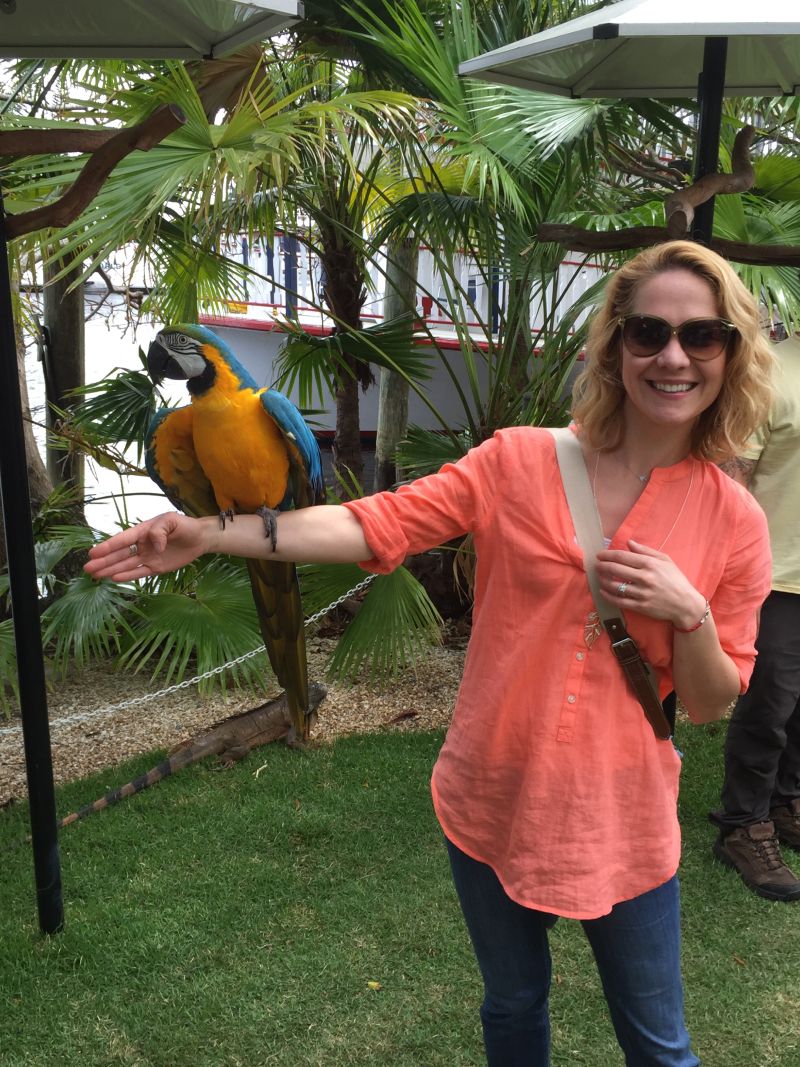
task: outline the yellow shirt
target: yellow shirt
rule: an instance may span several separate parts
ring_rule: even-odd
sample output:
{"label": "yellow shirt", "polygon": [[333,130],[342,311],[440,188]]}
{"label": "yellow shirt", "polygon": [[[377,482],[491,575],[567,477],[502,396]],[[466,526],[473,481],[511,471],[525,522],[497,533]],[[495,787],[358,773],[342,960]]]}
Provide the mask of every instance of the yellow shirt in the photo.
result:
{"label": "yellow shirt", "polygon": [[800,593],[800,339],[792,337],[776,345],[774,351],[777,361],[774,381],[776,398],[768,421],[755,435],[744,454],[745,458],[758,460],[748,486],[767,516],[773,558],[772,589],[785,592]]}
{"label": "yellow shirt", "polygon": [[[553,436],[546,429],[514,428],[500,431],[457,463],[397,490],[346,503],[359,519],[374,558],[363,566],[385,574],[411,555],[471,530],[477,559],[472,635],[452,723],[432,776],[433,804],[444,832],[463,852],[492,866],[510,897],[523,905],[567,917],[591,919],[608,913],[614,905],[659,886],[676,872],[681,847],[676,801],[681,762],[671,741],[657,740],[611,651],[607,634],[594,637],[589,617],[594,607],[559,473]],[[688,458],[672,467],[657,468],[611,541],[612,548],[625,548],[630,538],[664,550],[710,602],[722,647],[738,668],[743,690],[753,669],[756,614],[769,589],[770,561],[766,520],[753,497],[712,464]],[[629,632],[657,673],[662,697],[672,689],[672,626],[629,610],[626,614]]]}

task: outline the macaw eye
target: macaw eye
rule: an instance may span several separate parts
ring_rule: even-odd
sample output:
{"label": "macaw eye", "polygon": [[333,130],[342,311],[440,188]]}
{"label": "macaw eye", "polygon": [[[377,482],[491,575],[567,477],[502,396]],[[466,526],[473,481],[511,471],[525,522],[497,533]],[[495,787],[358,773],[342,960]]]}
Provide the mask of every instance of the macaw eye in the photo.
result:
{"label": "macaw eye", "polygon": [[179,345],[184,345],[188,344],[188,338],[184,335],[178,335],[177,341]]}

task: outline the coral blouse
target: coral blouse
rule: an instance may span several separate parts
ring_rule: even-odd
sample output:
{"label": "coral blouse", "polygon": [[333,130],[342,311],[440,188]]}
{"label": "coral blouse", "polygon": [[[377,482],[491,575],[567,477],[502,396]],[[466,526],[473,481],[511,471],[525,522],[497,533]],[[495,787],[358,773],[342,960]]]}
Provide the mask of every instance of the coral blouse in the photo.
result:
{"label": "coral blouse", "polygon": [[[657,740],[610,649],[607,634],[595,636],[589,617],[594,608],[560,478],[553,437],[546,429],[524,428],[501,430],[454,465],[398,489],[345,504],[359,519],[374,558],[362,566],[386,574],[407,556],[471,531],[478,560],[472,633],[452,722],[433,773],[431,794],[443,832],[463,851],[493,868],[509,896],[520,904],[566,917],[589,919],[607,914],[614,904],[658,887],[676,872],[680,851],[677,797],[681,761],[671,741]],[[744,691],[754,664],[757,611],[770,589],[770,555],[766,519],[753,497],[713,465],[690,457],[671,467],[656,469],[610,544],[625,549],[630,538],[666,552],[710,602],[722,647],[737,666]],[[672,627],[628,610],[628,630],[657,672],[662,698],[671,690]]]}

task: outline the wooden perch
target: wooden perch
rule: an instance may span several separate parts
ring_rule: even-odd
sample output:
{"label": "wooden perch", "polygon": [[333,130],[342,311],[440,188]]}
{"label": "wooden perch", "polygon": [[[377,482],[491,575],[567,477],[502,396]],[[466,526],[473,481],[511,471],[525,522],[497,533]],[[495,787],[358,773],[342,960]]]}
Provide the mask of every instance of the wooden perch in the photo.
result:
{"label": "wooden perch", "polygon": [[186,120],[184,113],[176,105],[163,105],[139,124],[111,135],[105,142],[95,149],[75,182],[57,201],[39,208],[15,215],[7,215],[5,219],[5,233],[9,239],[47,227],[60,228],[73,221],[96,196],[109,174],[124,157],[136,150],[147,151],[181,126]]}
{"label": "wooden perch", "polygon": [[657,160],[647,157],[634,155],[622,146],[612,143],[608,146],[618,166],[629,175],[643,178],[649,182],[658,182],[674,190],[682,186],[684,175],[679,169],[664,164]]}
{"label": "wooden perch", "polygon": [[570,224],[542,223],[537,228],[537,235],[541,241],[559,244],[573,251],[590,253],[595,252],[602,253],[647,247],[671,239],[665,227],[649,227],[639,226],[619,229],[611,231],[597,231],[584,229]]}
{"label": "wooden perch", "polygon": [[715,173],[704,175],[691,185],[671,195],[665,202],[668,235],[672,238],[680,238],[686,235],[692,224],[695,208],[718,194],[737,193],[751,189],[755,182],[755,173],[749,158],[749,151],[756,131],[754,127],[748,125],[739,130],[736,136],[731,158],[732,174]]}
{"label": "wooden perch", "polygon": [[[541,241],[560,244],[573,251],[589,253],[602,253],[643,248],[673,239],[666,227],[636,227],[604,232],[587,230],[572,225],[543,223],[537,229],[537,235]],[[755,265],[775,265],[800,267],[800,246],[778,245],[753,245],[712,237],[707,245],[728,260]]]}
{"label": "wooden perch", "polygon": [[[694,208],[718,194],[742,192],[752,187],[755,180],[754,170],[749,160],[749,151],[755,132],[754,127],[746,126],[737,133],[732,154],[732,173],[706,175],[687,188],[669,197],[664,204],[668,223],[666,227],[632,227],[610,231],[592,231],[568,224],[539,224],[536,234],[541,241],[559,244],[573,251],[588,253],[604,253],[643,248],[676,238],[685,237],[694,217]],[[708,243],[709,247],[727,259],[753,265],[800,267],[800,245],[755,245],[712,237]]]}
{"label": "wooden perch", "polygon": [[93,153],[117,135],[119,131],[96,128],[77,127],[72,129],[10,129],[0,130],[0,156],[5,157],[70,152]]}

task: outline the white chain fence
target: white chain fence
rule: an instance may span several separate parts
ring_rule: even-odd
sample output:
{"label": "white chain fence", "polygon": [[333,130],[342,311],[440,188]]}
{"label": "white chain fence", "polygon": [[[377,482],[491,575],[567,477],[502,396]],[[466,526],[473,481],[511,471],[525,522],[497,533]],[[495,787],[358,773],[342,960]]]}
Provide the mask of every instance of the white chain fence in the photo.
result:
{"label": "white chain fence", "polygon": [[[86,721],[101,715],[110,714],[131,707],[147,704],[178,691],[186,689],[242,663],[266,651],[266,646],[262,644],[256,648],[226,663],[174,685],[124,701],[57,719],[51,720],[50,725],[51,729]],[[365,589],[376,578],[376,574],[371,574],[326,607],[305,620],[306,628],[332,611],[353,596]],[[21,733],[22,726],[0,727],[0,736]]]}

